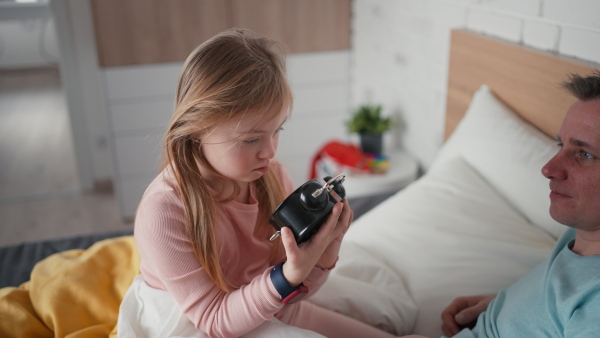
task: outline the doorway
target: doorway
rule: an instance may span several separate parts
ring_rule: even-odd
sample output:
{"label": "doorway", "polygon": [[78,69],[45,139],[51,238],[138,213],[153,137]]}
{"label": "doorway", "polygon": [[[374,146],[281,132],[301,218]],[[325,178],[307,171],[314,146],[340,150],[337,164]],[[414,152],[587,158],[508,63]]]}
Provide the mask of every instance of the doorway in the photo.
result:
{"label": "doorway", "polygon": [[58,47],[53,20],[47,2],[39,1],[35,3],[18,1],[4,1],[0,24],[0,203],[7,203],[27,199],[32,199],[59,194],[71,194],[79,191],[79,183],[73,147],[73,143],[64,91],[60,81],[59,62],[60,54]]}
{"label": "doorway", "polygon": [[121,221],[113,192],[101,192],[85,190],[79,178],[71,116],[67,102],[66,86],[61,81],[62,77],[60,66],[62,59],[53,19],[47,1],[39,1],[34,5],[12,1],[0,0],[0,246],[125,229],[130,229],[132,225]]}

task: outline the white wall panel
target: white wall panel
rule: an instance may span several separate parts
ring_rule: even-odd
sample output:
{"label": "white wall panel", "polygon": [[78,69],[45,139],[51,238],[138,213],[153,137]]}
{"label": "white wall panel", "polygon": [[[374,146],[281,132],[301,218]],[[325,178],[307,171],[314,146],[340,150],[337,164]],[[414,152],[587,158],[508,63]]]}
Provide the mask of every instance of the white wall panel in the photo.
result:
{"label": "white wall panel", "polygon": [[322,117],[307,119],[298,119],[292,118],[289,124],[286,124],[285,129],[280,138],[279,154],[286,152],[293,154],[306,153],[311,153],[320,148],[323,144],[332,139],[347,139],[347,134],[344,125],[346,119],[342,116],[330,116],[326,112]]}
{"label": "white wall panel", "polygon": [[117,188],[117,192],[119,199],[119,207],[122,217],[129,220],[133,219],[139,203],[143,194],[156,175],[156,172],[149,172],[145,175],[141,175],[127,179],[121,179],[115,180]]}
{"label": "white wall panel", "polygon": [[126,136],[116,137],[114,141],[115,149],[115,158],[118,166],[117,173],[119,177],[128,177],[135,175],[143,174],[147,172],[157,172],[160,166],[161,144],[164,132],[159,130],[152,132],[141,132]]}
{"label": "white wall panel", "polygon": [[349,51],[344,50],[342,51],[337,51],[297,54],[292,54],[287,57],[287,68],[288,78],[292,86],[309,83],[311,84],[328,82],[332,82],[349,79],[350,55]]}
{"label": "white wall panel", "polygon": [[109,101],[117,101],[121,99],[127,99],[159,96],[173,100],[176,88],[177,79],[183,63],[167,63],[161,64],[145,65],[105,68],[104,72],[105,80],[105,84]]}
{"label": "white wall panel", "polygon": [[316,117],[332,114],[348,116],[348,104],[349,94],[348,83],[328,83],[321,85],[305,86],[294,88],[294,97],[293,118],[301,119],[305,118]]}
{"label": "white wall panel", "polygon": [[126,133],[130,131],[161,127],[167,127],[173,112],[173,101],[169,99],[158,100],[154,99],[149,99],[141,101],[133,101],[115,104],[111,105],[110,109],[112,130],[116,134]]}

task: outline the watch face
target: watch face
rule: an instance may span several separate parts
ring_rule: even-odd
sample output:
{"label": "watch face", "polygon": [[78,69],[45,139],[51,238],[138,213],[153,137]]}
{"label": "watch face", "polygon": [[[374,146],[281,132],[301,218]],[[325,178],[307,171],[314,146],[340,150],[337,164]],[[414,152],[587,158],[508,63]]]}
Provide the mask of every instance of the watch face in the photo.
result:
{"label": "watch face", "polygon": [[305,285],[300,285],[298,290],[293,291],[293,292],[281,301],[285,304],[292,304],[298,301],[302,298],[308,293],[308,289]]}

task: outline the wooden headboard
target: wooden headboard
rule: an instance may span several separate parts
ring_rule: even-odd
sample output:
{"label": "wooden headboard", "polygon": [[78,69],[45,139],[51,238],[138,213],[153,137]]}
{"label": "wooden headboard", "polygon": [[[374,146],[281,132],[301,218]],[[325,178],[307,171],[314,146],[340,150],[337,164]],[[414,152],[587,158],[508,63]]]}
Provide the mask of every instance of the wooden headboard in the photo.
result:
{"label": "wooden headboard", "polygon": [[461,30],[453,30],[451,36],[451,42],[446,113],[445,139],[449,136],[465,113],[476,90],[483,84],[487,84],[498,98],[512,108],[526,120],[548,135],[554,137],[557,133],[565,113],[575,99],[560,87],[560,83],[567,79],[568,74],[575,73],[582,75],[591,73],[595,67],[600,69],[599,65],[571,59],[492,38]]}

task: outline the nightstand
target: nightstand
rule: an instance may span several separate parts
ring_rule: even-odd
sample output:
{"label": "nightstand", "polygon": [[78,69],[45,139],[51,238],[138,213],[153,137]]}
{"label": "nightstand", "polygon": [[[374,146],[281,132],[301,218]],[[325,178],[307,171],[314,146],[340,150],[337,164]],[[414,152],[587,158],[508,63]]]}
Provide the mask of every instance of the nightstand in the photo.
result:
{"label": "nightstand", "polygon": [[391,151],[387,153],[390,161],[390,165],[388,171],[384,174],[348,174],[343,184],[346,191],[346,198],[352,199],[370,196],[387,194],[395,192],[403,188],[417,178],[418,174],[418,163],[415,158],[403,151]]}

